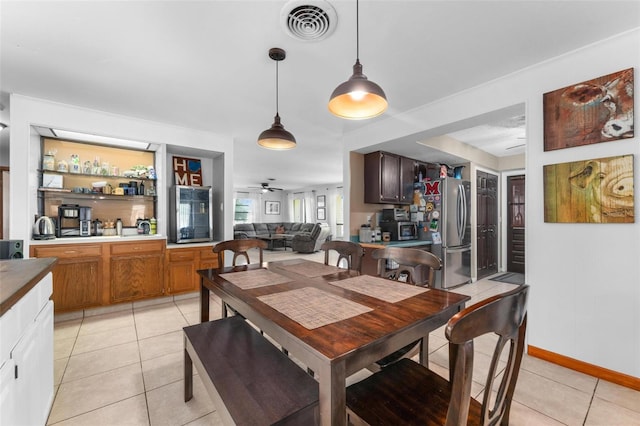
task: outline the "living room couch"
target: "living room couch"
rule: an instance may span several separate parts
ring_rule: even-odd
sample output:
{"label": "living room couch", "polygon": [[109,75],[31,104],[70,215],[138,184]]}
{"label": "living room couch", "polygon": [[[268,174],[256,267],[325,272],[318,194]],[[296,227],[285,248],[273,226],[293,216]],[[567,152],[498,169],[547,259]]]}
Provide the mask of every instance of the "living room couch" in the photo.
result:
{"label": "living room couch", "polygon": [[285,239],[285,245],[295,251],[302,253],[312,253],[320,250],[320,246],[326,241],[331,239],[331,230],[328,224],[324,223],[276,222],[278,223],[250,223],[236,224],[234,227],[234,239],[239,239],[269,237],[280,235]]}

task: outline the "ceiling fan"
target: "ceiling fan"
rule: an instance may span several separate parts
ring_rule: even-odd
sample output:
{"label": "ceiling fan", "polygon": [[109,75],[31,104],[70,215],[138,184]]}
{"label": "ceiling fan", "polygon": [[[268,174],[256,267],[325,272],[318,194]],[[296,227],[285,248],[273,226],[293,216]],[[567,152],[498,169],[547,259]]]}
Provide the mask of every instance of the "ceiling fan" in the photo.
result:
{"label": "ceiling fan", "polygon": [[270,188],[269,183],[262,183],[260,185],[262,186],[258,187],[248,187],[251,189],[261,189],[263,193],[270,192],[278,191],[282,191],[284,189],[280,188],[271,187]]}

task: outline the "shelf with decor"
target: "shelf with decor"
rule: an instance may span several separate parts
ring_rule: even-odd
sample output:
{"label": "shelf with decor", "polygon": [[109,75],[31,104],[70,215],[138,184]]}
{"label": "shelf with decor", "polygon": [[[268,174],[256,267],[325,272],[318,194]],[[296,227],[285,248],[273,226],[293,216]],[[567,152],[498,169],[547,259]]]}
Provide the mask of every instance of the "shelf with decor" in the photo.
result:
{"label": "shelf with decor", "polygon": [[138,219],[149,219],[156,216],[157,194],[155,168],[155,152],[107,146],[75,141],[69,141],[44,137],[42,141],[42,158],[41,167],[38,171],[40,184],[37,192],[38,204],[38,212],[40,216],[58,217],[60,207],[64,205],[74,205],[91,208],[91,219],[114,220],[121,218],[124,227],[135,227]]}

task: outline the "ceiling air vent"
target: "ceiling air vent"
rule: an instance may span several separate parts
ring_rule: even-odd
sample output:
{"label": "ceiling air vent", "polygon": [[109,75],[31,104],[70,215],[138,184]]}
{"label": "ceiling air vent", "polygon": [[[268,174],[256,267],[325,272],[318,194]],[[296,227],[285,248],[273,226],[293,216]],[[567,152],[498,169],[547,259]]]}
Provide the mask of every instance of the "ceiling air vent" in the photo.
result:
{"label": "ceiling air vent", "polygon": [[337,16],[335,10],[328,2],[321,0],[293,0],[286,3],[281,12],[281,19],[285,30],[291,37],[305,41],[316,41],[324,39],[330,35],[334,31],[337,24]]}

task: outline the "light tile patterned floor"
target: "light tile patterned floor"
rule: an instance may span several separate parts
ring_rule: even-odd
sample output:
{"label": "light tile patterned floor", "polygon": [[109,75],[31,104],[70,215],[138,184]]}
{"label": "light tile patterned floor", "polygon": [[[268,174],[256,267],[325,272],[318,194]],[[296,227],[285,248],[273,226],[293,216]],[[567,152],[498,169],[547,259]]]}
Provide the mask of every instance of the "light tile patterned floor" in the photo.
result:
{"label": "light tile patterned floor", "polygon": [[[195,293],[179,300],[165,299],[155,304],[141,304],[117,312],[99,311],[94,315],[78,319],[55,318],[55,398],[48,422],[52,425],[220,425],[219,417],[200,380],[196,377],[194,381],[194,398],[186,404],[183,400],[183,354],[182,327],[199,322],[199,295]],[[640,425],[640,392],[635,391],[557,366],[525,355],[511,411],[511,425]],[[432,333],[429,340],[431,369],[447,375],[448,353],[442,328]],[[473,296],[470,304],[509,289],[512,285],[482,280],[455,290]],[[479,341],[476,345],[476,370],[472,390],[476,396],[482,393],[484,379],[482,375],[488,363],[487,349],[489,341]],[[323,262],[323,252],[307,255],[281,251],[266,251],[265,261],[278,260],[293,256]],[[214,298],[211,304],[211,318],[220,317],[220,302]],[[349,383],[367,376],[367,371],[351,376]]]}

